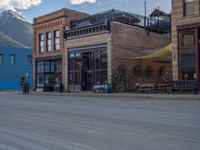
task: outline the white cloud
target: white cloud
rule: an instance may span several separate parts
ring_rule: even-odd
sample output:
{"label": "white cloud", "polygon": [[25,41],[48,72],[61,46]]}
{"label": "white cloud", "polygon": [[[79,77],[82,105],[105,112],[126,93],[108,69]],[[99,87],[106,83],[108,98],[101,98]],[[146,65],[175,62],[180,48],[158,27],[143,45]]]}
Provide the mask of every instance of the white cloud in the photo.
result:
{"label": "white cloud", "polygon": [[42,4],[42,0],[0,0],[0,8],[2,9],[9,10],[7,9],[11,10],[16,11],[16,9],[27,9],[32,6],[38,6],[41,2]]}
{"label": "white cloud", "polygon": [[97,1],[95,0],[65,0],[71,3],[72,4],[76,5],[81,4],[87,2],[91,3],[95,3]]}

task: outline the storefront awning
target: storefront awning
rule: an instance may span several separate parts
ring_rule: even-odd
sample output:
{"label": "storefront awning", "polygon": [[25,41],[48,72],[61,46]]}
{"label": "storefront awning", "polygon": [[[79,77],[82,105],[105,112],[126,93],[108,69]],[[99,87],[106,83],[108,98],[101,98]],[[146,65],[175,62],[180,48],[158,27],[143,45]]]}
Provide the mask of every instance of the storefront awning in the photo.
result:
{"label": "storefront awning", "polygon": [[172,55],[172,45],[170,44],[162,48],[158,51],[154,53],[147,55],[139,57],[131,58],[136,60],[139,59],[153,59],[160,58],[171,57]]}

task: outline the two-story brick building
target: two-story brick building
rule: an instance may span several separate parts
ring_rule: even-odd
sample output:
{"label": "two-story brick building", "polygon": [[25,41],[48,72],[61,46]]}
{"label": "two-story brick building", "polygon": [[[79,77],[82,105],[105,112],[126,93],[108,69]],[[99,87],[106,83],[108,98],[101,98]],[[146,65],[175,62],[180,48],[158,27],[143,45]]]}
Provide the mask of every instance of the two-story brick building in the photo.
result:
{"label": "two-story brick building", "polygon": [[72,10],[68,9],[63,9],[59,10],[43,16],[35,18],[33,21],[34,44],[34,60],[35,58],[33,69],[33,77],[34,85],[35,89],[44,88],[45,85],[49,85],[49,88],[51,88],[50,84],[58,86],[62,83],[64,83],[64,70],[65,68],[63,67],[64,61],[64,38],[63,34],[64,28],[70,26],[71,20],[79,19],[89,15]]}
{"label": "two-story brick building", "polygon": [[176,80],[200,80],[200,26],[200,1],[198,0],[172,0],[172,38],[173,54],[172,58],[173,66],[173,79]]}

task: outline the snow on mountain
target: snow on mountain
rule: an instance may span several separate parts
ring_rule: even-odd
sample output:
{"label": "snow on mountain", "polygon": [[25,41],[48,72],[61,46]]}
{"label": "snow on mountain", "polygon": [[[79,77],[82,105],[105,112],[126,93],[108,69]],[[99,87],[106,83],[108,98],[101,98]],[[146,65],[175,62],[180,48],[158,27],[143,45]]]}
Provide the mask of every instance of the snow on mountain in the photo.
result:
{"label": "snow on mountain", "polygon": [[28,47],[33,47],[33,33],[32,24],[30,23],[24,18],[16,12],[15,12],[11,10],[9,10],[2,12],[0,15],[0,33],[2,33],[5,35],[9,36],[9,37],[17,42],[22,44]]}
{"label": "snow on mountain", "polygon": [[7,10],[3,12],[0,14],[0,17],[4,15],[8,17],[16,18],[26,22],[28,21],[20,15],[18,13],[11,10]]}

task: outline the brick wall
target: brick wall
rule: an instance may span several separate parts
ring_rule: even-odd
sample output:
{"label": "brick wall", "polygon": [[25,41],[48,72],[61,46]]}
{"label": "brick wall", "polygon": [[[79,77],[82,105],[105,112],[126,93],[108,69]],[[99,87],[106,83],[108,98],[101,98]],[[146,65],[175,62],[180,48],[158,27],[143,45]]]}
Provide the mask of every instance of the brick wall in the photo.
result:
{"label": "brick wall", "polygon": [[[119,23],[113,22],[112,24],[111,22],[112,42],[112,67],[113,77],[117,72],[120,65],[121,65],[125,66],[127,71],[126,76],[126,90],[133,90],[133,89],[135,85],[139,80],[143,80],[143,82],[147,82],[146,83],[151,81],[155,82],[159,82],[160,78],[159,70],[163,67],[171,69],[171,63],[168,64],[164,63],[160,63],[152,62],[155,60],[134,60],[131,58],[140,56],[144,55],[138,50],[143,49],[150,49],[161,48],[165,46],[170,43],[171,39],[170,34],[160,34],[149,32],[149,35],[147,35],[147,31],[143,29],[126,25]],[[135,66],[138,65],[142,66],[142,73],[140,77],[137,77],[133,75],[133,67]],[[152,66],[153,68],[153,75],[149,77],[146,76],[144,72],[147,66]],[[115,80],[114,77],[113,80]],[[115,82],[117,81],[112,81]]]}
{"label": "brick wall", "polygon": [[147,31],[146,31],[143,29],[126,25],[119,23],[113,22],[111,25],[112,38],[113,52],[113,58],[117,58],[121,57],[128,58],[132,56],[132,57],[136,57],[142,55],[137,51],[140,49],[150,49],[161,48],[165,46],[170,43],[171,39],[170,35],[168,34],[160,34],[149,32],[149,35],[147,35]]}
{"label": "brick wall", "polygon": [[[36,58],[41,58],[49,56],[58,56],[58,55],[62,56],[63,63],[62,63],[64,66],[64,41],[63,30],[65,26],[70,26],[71,19],[72,20],[79,19],[83,17],[88,16],[88,14],[86,14],[72,10],[63,8],[65,9],[62,9],[40,17],[34,18],[33,23],[34,44],[34,52],[33,56]],[[54,48],[54,31],[55,31],[58,30],[60,31],[60,49],[59,51],[55,51]],[[52,44],[52,50],[51,52],[47,52],[46,49],[46,34],[47,32],[51,32],[52,36],[52,41],[51,46]],[[43,53],[39,53],[39,35],[40,33],[44,33],[44,46],[45,52]],[[33,72],[33,81],[35,81],[35,65],[34,63]],[[63,77],[64,75],[64,69],[63,72]]]}

